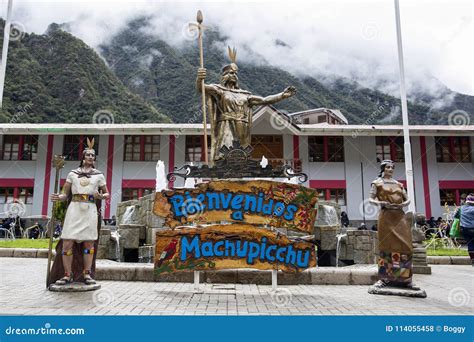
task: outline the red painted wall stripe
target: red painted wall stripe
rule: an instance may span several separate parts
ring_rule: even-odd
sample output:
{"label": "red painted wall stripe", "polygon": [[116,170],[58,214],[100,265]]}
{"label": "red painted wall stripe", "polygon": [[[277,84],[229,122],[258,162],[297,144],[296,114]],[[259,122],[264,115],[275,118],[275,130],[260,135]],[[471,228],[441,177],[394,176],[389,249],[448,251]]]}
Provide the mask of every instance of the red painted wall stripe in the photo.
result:
{"label": "red painted wall stripe", "polygon": [[310,180],[309,183],[310,188],[323,189],[345,189],[346,187],[346,180]]}
{"label": "red painted wall stripe", "polygon": [[52,160],[53,151],[54,135],[48,135],[47,150],[45,162],[45,168],[44,183],[43,196],[42,215],[48,215],[48,206],[50,202],[49,199],[49,191],[51,178]]}
{"label": "red painted wall stripe", "polygon": [[[112,194],[112,186],[113,168],[114,146],[114,135],[109,135],[108,144],[107,160],[106,179],[107,185],[109,192],[109,194]],[[108,197],[110,198],[106,200],[105,207],[105,211],[104,216],[106,219],[110,218],[111,202],[111,197]]]}
{"label": "red painted wall stripe", "polygon": [[156,180],[152,179],[128,179],[130,180],[123,179],[122,182],[122,189],[125,188],[152,188],[154,189],[156,185]]}
{"label": "red painted wall stripe", "polygon": [[9,188],[18,187],[34,187],[34,177],[33,179],[23,178],[1,178],[0,181],[0,187],[5,187]]}
{"label": "red painted wall stripe", "polygon": [[440,180],[439,183],[439,188],[442,189],[474,189],[474,181],[470,180]]}
{"label": "red painted wall stripe", "polygon": [[426,140],[424,136],[420,136],[420,141],[421,163],[422,170],[423,186],[424,197],[425,209],[425,216],[428,218],[432,216],[431,203],[430,192],[428,167],[426,151]]}
{"label": "red painted wall stripe", "polygon": [[[175,159],[175,152],[176,136],[174,135],[170,135],[169,138],[169,155],[168,168],[168,172],[172,172],[174,171]],[[168,184],[168,188],[170,188],[170,189],[174,186],[174,182],[172,181],[171,180]]]}
{"label": "red painted wall stripe", "polygon": [[299,136],[295,135],[293,135],[293,159],[298,159],[300,158],[299,149]]}

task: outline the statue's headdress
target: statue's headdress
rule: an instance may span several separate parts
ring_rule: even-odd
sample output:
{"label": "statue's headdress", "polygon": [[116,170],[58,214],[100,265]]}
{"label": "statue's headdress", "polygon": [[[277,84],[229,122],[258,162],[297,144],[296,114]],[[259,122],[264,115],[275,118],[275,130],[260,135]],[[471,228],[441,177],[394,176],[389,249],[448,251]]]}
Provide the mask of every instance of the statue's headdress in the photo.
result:
{"label": "statue's headdress", "polygon": [[83,151],[83,158],[87,152],[91,152],[95,154],[94,146],[95,142],[95,138],[92,138],[92,140],[88,138],[87,139],[87,149],[86,147]]}
{"label": "statue's headdress", "polygon": [[222,73],[224,74],[229,71],[232,70],[236,72],[237,70],[238,72],[238,67],[236,64],[236,55],[237,53],[235,48],[233,48],[231,49],[228,45],[228,55],[231,62],[230,64],[226,65],[222,68]]}

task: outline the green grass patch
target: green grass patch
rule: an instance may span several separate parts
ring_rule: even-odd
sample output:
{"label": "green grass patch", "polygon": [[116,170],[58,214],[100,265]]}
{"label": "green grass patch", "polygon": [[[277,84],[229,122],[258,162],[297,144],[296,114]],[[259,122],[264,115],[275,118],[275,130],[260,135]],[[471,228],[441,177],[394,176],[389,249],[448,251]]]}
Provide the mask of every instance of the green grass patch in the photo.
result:
{"label": "green grass patch", "polygon": [[[48,248],[49,244],[49,239],[17,239],[13,240],[0,240],[0,248],[31,248],[33,249]],[[53,249],[56,247],[57,241],[53,241]]]}
{"label": "green grass patch", "polygon": [[468,256],[468,254],[467,250],[463,249],[427,249],[427,255],[430,256]]}

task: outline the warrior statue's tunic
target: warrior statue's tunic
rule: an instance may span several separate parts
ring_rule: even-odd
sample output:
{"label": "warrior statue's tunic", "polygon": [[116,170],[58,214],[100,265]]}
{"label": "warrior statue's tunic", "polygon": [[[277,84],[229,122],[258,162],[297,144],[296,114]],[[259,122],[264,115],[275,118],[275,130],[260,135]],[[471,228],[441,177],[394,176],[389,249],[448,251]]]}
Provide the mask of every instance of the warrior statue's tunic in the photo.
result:
{"label": "warrior statue's tunic", "polygon": [[232,146],[234,140],[239,142],[244,147],[251,144],[250,134],[253,112],[249,100],[252,95],[250,92],[239,89],[232,89],[226,88],[220,85],[215,84],[206,88],[206,95],[208,95],[208,106],[210,111],[212,136],[215,137],[215,141],[212,141],[211,154],[212,160],[216,160],[219,155],[219,149],[223,146]]}
{"label": "warrior statue's tunic", "polygon": [[[378,218],[378,235],[380,256],[378,262],[378,271],[379,279],[394,284],[407,284],[411,283],[412,273],[412,256],[413,254],[411,229],[413,217],[411,213],[406,214],[402,209],[382,208]],[[406,195],[403,185],[395,180],[391,179],[378,178],[372,184],[372,193],[379,201],[383,201],[395,204],[400,204],[404,202]]]}
{"label": "warrior statue's tunic", "polygon": [[[56,247],[56,254],[48,282],[49,285],[64,276],[63,258],[60,257],[62,253],[63,245],[63,240],[74,240],[78,242],[87,241],[94,241],[94,248],[96,252],[98,248],[98,236],[101,224],[100,206],[102,201],[94,199],[94,194],[101,187],[106,185],[105,178],[101,171],[93,169],[89,173],[85,173],[79,168],[70,172],[65,180],[71,184],[71,196],[68,200],[69,204],[65,216],[61,238]],[[79,282],[83,281],[83,271],[84,267],[83,258],[83,250],[80,243],[76,243],[73,247],[73,255],[72,272],[75,281]],[[94,277],[95,271],[95,262],[97,253],[94,253],[90,276]]]}
{"label": "warrior statue's tunic", "polygon": [[61,238],[79,241],[90,241],[97,240],[98,236],[97,227],[98,220],[97,209],[93,194],[106,184],[104,175],[100,171],[96,170],[88,174],[81,174],[80,169],[72,171],[68,175],[66,181],[71,183],[72,200],[68,207],[65,218]]}

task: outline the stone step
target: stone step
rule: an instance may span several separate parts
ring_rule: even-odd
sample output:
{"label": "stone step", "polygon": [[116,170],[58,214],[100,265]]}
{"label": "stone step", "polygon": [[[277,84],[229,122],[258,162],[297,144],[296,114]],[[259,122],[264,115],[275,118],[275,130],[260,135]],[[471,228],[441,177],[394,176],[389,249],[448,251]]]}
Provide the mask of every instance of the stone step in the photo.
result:
{"label": "stone step", "polygon": [[429,266],[423,266],[413,265],[413,273],[416,274],[431,274],[431,267]]}
{"label": "stone step", "polygon": [[[288,273],[278,272],[278,284],[285,285],[295,285],[299,284],[314,285],[371,285],[377,281],[377,269],[376,265],[355,265],[344,267],[318,267],[308,269],[299,273]],[[185,282],[189,283],[193,282],[193,272],[183,272],[171,274],[162,274],[157,277],[154,273],[154,266],[149,264],[125,263],[119,263],[107,260],[98,260],[96,268],[96,280],[128,281],[169,282]],[[200,271],[200,278],[202,283],[233,283],[271,285],[271,271],[264,271],[252,269],[228,269],[230,270],[210,271]]]}

